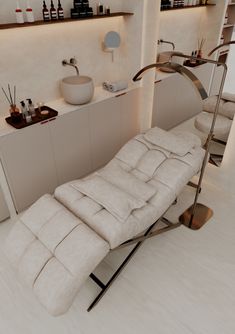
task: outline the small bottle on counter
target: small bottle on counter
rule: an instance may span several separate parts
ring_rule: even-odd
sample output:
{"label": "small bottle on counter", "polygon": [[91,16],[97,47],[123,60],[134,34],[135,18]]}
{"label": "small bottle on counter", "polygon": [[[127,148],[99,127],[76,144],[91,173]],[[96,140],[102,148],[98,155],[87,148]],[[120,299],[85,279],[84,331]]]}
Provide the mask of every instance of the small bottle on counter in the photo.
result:
{"label": "small bottle on counter", "polygon": [[19,2],[17,1],[16,9],[15,10],[16,18],[16,22],[19,24],[23,24],[24,22],[23,12],[22,11],[19,5]]}
{"label": "small bottle on counter", "polygon": [[32,102],[33,101],[29,98],[28,100],[27,98],[28,104],[28,109],[29,115],[30,113],[32,117],[35,117],[36,115],[36,113],[34,105]]}
{"label": "small bottle on counter", "polygon": [[20,104],[21,104],[21,108],[22,118],[25,119],[26,119],[27,115],[28,117],[28,112],[24,101],[21,101]]}
{"label": "small bottle on counter", "polygon": [[29,22],[33,22],[35,21],[34,16],[34,14],[29,2],[29,0],[27,2],[26,14],[27,20],[27,22],[31,23]]}
{"label": "small bottle on counter", "polygon": [[50,16],[49,11],[46,5],[45,1],[43,1],[43,12],[42,10],[43,14],[43,20],[46,21],[50,21]]}
{"label": "small bottle on counter", "polygon": [[51,20],[57,20],[57,12],[54,6],[53,0],[51,0],[51,1],[50,16]]}
{"label": "small bottle on counter", "polygon": [[10,111],[9,109],[10,113],[12,122],[16,124],[21,122],[22,120],[22,115],[19,110],[17,106],[14,104],[10,106]]}

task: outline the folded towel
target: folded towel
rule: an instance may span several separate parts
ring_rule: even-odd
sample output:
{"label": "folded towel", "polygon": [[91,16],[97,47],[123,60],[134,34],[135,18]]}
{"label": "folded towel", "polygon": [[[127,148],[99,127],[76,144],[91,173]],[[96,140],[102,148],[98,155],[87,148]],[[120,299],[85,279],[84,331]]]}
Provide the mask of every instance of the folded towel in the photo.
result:
{"label": "folded towel", "polygon": [[[218,97],[217,95],[213,95],[215,96],[211,96],[207,98],[207,99],[203,101],[203,111],[205,111],[213,113],[215,110]],[[221,99],[219,108],[219,112],[222,112],[222,109],[225,102],[223,99]]]}
{"label": "folded towel", "polygon": [[107,181],[98,175],[94,175],[94,176],[85,180],[78,180],[74,186],[76,188],[83,194],[87,196],[96,202],[101,205],[116,218],[121,221],[125,221],[130,215],[133,210],[143,207],[147,203],[142,200],[136,198]]}
{"label": "folded towel", "polygon": [[233,102],[225,102],[222,109],[219,113],[224,116],[232,120],[234,118],[235,110],[235,103]]}
{"label": "folded towel", "polygon": [[135,176],[127,172],[116,163],[112,161],[108,165],[101,170],[96,173],[97,174],[107,181],[118,187],[120,189],[126,192],[134,197],[142,200],[145,202],[149,200],[156,192],[156,190],[153,186],[142,181]]}
{"label": "folded towel", "polygon": [[168,131],[163,130],[157,127],[153,128],[152,128],[145,133],[144,138],[151,143],[164,149],[172,153],[174,153],[180,156],[183,156],[190,152],[190,151],[195,145],[194,141],[189,141]]}
{"label": "folded towel", "polygon": [[103,82],[103,88],[111,92],[115,92],[126,89],[128,87],[128,83],[127,82],[123,80],[118,80],[120,81],[112,82]]}
{"label": "folded towel", "polygon": [[229,93],[224,92],[222,95],[222,99],[227,100],[225,101],[235,102],[235,94]]}

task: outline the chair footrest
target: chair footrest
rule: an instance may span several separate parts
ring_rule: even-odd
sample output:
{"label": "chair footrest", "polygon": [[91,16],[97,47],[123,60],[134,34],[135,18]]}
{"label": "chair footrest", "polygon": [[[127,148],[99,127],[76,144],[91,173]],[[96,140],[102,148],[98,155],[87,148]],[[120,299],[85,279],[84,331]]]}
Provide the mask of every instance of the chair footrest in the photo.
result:
{"label": "chair footrest", "polygon": [[49,195],[45,195],[26,211],[15,225],[7,238],[4,251],[11,263],[16,267],[19,274],[24,281],[31,287],[41,303],[53,315],[59,315],[67,311],[81,286],[86,280],[90,274],[106,255],[109,251],[109,244],[100,237],[80,220]]}

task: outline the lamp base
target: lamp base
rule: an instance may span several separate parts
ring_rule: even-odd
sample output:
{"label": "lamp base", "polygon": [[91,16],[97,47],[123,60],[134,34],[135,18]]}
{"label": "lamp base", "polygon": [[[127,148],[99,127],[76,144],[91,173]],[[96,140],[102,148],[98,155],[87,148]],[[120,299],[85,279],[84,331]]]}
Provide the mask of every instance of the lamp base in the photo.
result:
{"label": "lamp base", "polygon": [[192,220],[191,221],[192,208],[193,210],[193,205],[188,208],[179,218],[179,222],[188,227],[191,229],[196,230],[200,229],[213,215],[213,211],[208,207],[202,204],[198,203],[196,205],[194,216]]}

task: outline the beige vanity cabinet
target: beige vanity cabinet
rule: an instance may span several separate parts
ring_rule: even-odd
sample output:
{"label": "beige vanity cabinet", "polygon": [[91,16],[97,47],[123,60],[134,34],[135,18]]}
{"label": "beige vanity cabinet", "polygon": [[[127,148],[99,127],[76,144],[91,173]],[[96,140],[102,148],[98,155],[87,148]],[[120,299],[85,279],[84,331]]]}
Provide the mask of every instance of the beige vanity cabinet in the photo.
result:
{"label": "beige vanity cabinet", "polygon": [[3,194],[1,187],[0,188],[0,222],[8,218],[9,216],[9,211]]}
{"label": "beige vanity cabinet", "polygon": [[39,123],[11,133],[0,138],[0,151],[2,163],[14,204],[17,211],[18,212],[22,211],[36,200],[42,195],[46,193],[52,193],[57,185],[57,178],[49,128],[49,122],[42,124]]}
{"label": "beige vanity cabinet", "polygon": [[123,144],[130,138],[139,132],[139,122],[138,89],[134,89],[124,94],[116,95],[97,102],[80,107],[74,111],[68,112],[47,121],[42,124],[39,123],[0,137],[0,154],[4,170],[16,210],[20,212],[30,205],[41,196],[46,193],[53,193],[55,188],[59,185],[86,175],[107,163],[118,151]]}
{"label": "beige vanity cabinet", "polygon": [[89,110],[92,108],[88,105],[83,107],[83,108],[56,118],[56,120],[50,123],[50,128],[52,144],[54,155],[58,179],[58,184],[62,184],[71,180],[79,178],[90,173],[92,169],[91,160],[90,130],[89,127]]}
{"label": "beige vanity cabinet", "polygon": [[121,106],[121,98],[112,97],[111,99],[100,102],[95,105],[95,109],[91,108],[89,112],[90,123],[91,139],[92,165],[92,169],[94,170],[104,165],[117,153],[121,146],[121,130],[120,132],[121,120],[120,114]]}
{"label": "beige vanity cabinet", "polygon": [[178,74],[173,74],[161,80],[155,82],[154,95],[153,107],[152,120],[152,127],[157,126],[165,130],[168,130],[189,119],[199,113],[202,109],[202,102],[200,97],[196,91],[191,85],[188,80]]}
{"label": "beige vanity cabinet", "polygon": [[121,102],[122,108],[120,109],[121,117],[121,146],[122,146],[129,140],[135,136],[140,130],[140,117],[139,113],[140,107],[140,89],[134,89],[125,94],[121,95],[117,97]]}
{"label": "beige vanity cabinet", "polygon": [[135,89],[123,94],[117,94],[113,97],[109,99],[93,105],[89,112],[91,136],[91,143],[92,165],[93,170],[94,170],[104,165],[111,160],[121,147],[131,138],[139,132],[139,106],[138,102],[139,98],[139,89]]}

